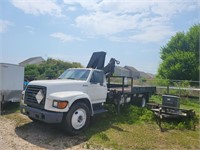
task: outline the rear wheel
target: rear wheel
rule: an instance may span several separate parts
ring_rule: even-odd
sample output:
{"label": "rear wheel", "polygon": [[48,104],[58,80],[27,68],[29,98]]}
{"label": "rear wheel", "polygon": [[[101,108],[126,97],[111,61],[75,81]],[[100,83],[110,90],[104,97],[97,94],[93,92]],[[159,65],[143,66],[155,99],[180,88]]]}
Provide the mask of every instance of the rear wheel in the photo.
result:
{"label": "rear wheel", "polygon": [[147,101],[145,96],[143,96],[141,100],[140,107],[143,107],[143,109],[146,105]]}
{"label": "rear wheel", "polygon": [[131,104],[135,105],[139,107],[146,107],[146,105],[148,100],[146,95],[144,94],[138,94],[140,95],[136,95],[132,97],[132,99]]}
{"label": "rear wheel", "polygon": [[87,105],[83,103],[74,103],[76,104],[72,105],[70,109],[64,116],[62,124],[62,127],[65,132],[70,135],[76,135],[78,134],[87,128],[89,124],[90,120],[90,113],[89,109]]}

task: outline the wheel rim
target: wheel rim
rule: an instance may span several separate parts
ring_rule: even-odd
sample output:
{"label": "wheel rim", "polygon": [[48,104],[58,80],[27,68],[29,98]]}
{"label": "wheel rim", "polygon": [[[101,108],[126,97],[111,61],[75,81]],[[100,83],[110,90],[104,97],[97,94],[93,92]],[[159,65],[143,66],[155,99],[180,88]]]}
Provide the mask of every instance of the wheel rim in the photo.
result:
{"label": "wheel rim", "polygon": [[142,101],[141,107],[145,107],[146,105],[146,100],[143,96]]}
{"label": "wheel rim", "polygon": [[82,128],[82,126],[83,128],[86,122],[87,116],[87,115],[85,110],[81,108],[78,109],[73,113],[71,121],[72,125],[73,128],[77,130]]}

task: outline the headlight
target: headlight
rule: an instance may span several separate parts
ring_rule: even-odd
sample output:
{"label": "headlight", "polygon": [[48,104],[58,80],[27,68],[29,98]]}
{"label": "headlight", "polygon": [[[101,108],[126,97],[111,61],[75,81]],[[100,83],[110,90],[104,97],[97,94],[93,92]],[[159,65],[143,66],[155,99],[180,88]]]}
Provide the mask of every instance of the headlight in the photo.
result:
{"label": "headlight", "polygon": [[53,100],[53,107],[60,108],[58,109],[62,109],[66,108],[67,104],[68,106],[68,101],[63,101]]}

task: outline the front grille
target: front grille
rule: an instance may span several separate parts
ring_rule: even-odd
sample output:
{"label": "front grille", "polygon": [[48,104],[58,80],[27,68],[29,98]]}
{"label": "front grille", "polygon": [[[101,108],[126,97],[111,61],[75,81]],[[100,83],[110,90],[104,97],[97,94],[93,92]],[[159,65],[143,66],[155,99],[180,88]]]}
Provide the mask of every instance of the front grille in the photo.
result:
{"label": "front grille", "polygon": [[[46,96],[46,87],[43,86],[29,85],[28,86],[26,89],[25,94],[25,98],[24,103],[28,105],[29,106],[37,108],[44,109],[45,102]],[[37,101],[36,97],[37,93],[41,90],[44,96],[44,97],[39,104]]]}

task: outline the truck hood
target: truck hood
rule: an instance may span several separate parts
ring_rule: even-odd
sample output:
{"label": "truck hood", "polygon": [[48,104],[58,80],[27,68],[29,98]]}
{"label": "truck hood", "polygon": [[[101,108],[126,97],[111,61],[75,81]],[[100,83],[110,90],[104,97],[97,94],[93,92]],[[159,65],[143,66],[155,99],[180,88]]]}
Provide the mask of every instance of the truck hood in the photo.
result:
{"label": "truck hood", "polygon": [[63,79],[57,79],[55,80],[38,80],[32,81],[28,84],[30,85],[34,85],[47,86],[45,87],[60,85],[58,86],[66,85],[70,85],[74,84],[72,85],[83,84],[87,82],[85,81],[77,80]]}
{"label": "truck hood", "polygon": [[87,81],[76,80],[64,79],[58,79],[54,80],[39,80],[30,82],[28,85],[44,86],[47,87],[47,98],[48,96],[48,95],[54,93],[59,92],[74,91],[78,91],[87,92],[87,86],[84,85],[87,85]]}

